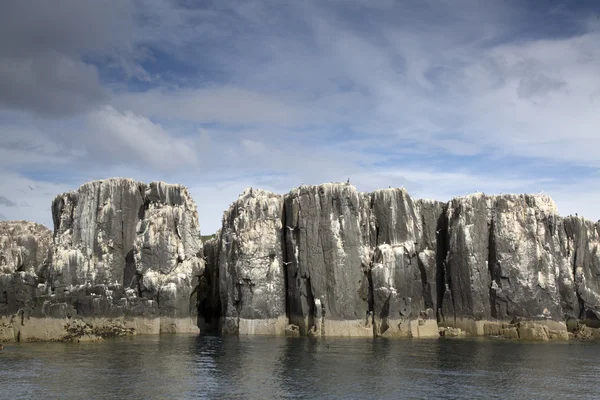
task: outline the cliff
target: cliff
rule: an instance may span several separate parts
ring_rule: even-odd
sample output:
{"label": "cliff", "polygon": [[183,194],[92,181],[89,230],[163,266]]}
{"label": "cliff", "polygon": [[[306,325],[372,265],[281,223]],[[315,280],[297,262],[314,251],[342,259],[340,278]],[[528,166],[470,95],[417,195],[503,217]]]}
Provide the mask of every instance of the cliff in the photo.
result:
{"label": "cliff", "polygon": [[0,222],[0,339],[5,340],[79,340],[136,333],[216,331],[227,335],[270,335],[432,337],[469,334],[540,340],[569,338],[569,331],[577,337],[600,337],[600,233],[598,224],[576,217],[559,217],[555,204],[546,195],[510,195],[490,196],[478,193],[444,202],[412,199],[405,189],[393,188],[362,194],[347,182],[298,187],[283,196],[258,189],[246,189],[223,215],[222,226],[213,239],[201,243],[196,206],[184,186],[155,182],[147,184],[125,179],[111,179],[84,184],[78,190],[57,196],[52,205],[54,234],[40,225],[24,222]]}
{"label": "cliff", "polygon": [[[575,333],[584,326],[600,327],[600,265],[597,224],[577,217],[560,218],[553,200],[544,195],[513,195],[487,196],[480,193],[453,199],[447,203],[428,200],[413,200],[404,189],[378,190],[372,193],[359,193],[352,185],[343,183],[299,187],[282,196],[257,190],[244,192],[225,214],[221,231],[212,246],[219,252],[212,264],[212,279],[219,279],[220,306],[211,308],[213,321],[221,317],[221,332],[226,334],[281,333],[321,336],[367,336],[438,337],[438,324],[447,335],[462,333],[538,339],[567,338],[567,326]],[[272,330],[241,329],[240,321],[249,326],[264,326],[274,316],[284,316],[281,295],[273,301],[267,291],[259,289],[268,282],[271,289],[285,288],[285,310],[290,326],[283,331],[280,325]],[[271,213],[257,213],[254,207],[245,208],[252,192],[259,204],[272,203]],[[273,305],[278,311],[268,315],[265,304]],[[270,271],[277,271],[279,279],[274,281]]]}
{"label": "cliff", "polygon": [[[11,279],[28,279],[30,289],[17,305],[0,310],[3,316],[4,337],[12,336],[19,340],[62,340],[78,334],[88,339],[105,336],[133,333],[198,332],[197,321],[196,291],[204,266],[196,206],[184,186],[155,182],[146,184],[126,179],[110,179],[83,184],[78,190],[57,196],[51,205],[55,232],[51,241],[49,231],[39,230],[25,238],[23,232],[29,225],[18,224],[20,231],[5,236],[3,243],[12,243],[12,248],[23,243],[26,251],[12,253],[29,254],[29,263],[14,269]],[[47,260],[41,261],[40,249],[50,252]],[[18,263],[9,261],[9,267]]]}

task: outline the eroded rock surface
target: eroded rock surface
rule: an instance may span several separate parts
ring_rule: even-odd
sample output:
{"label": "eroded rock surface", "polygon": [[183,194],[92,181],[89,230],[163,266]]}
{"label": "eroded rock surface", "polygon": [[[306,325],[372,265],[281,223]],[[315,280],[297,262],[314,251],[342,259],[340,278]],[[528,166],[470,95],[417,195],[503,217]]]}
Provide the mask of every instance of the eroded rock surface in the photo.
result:
{"label": "eroded rock surface", "polygon": [[361,204],[365,204],[362,197],[351,184],[325,184],[317,186],[302,186],[285,195],[285,215],[286,233],[285,240],[288,263],[288,295],[290,323],[298,326],[302,335],[313,329],[318,336],[372,336],[369,311],[369,287],[368,276],[370,252],[368,245],[364,240],[362,228],[366,221],[361,221]]}
{"label": "eroded rock surface", "polygon": [[223,226],[219,234],[218,251],[220,297],[222,321],[222,332],[226,334],[262,334],[283,335],[287,324],[286,310],[285,269],[283,250],[284,228],[282,224],[283,200],[282,196],[256,189],[247,189],[230,207],[223,217]]}
{"label": "eroded rock surface", "polygon": [[486,196],[482,194],[476,194],[454,199],[448,205],[448,249],[444,272],[448,284],[443,313],[445,320],[472,333],[482,334],[485,321],[494,320],[509,321],[515,317],[531,321],[565,321],[580,315],[574,276],[574,242],[584,233],[584,229],[571,229],[559,215],[551,199],[544,195],[518,195]]}
{"label": "eroded rock surface", "polygon": [[184,186],[156,182],[145,184],[122,178],[87,183],[77,190],[58,196],[53,203],[54,235],[40,225],[24,222],[0,222],[0,340],[84,340],[135,333],[194,332],[216,329],[225,334],[424,337],[478,335],[537,340],[600,337],[600,226],[577,216],[560,217],[552,200],[544,195],[511,195],[489,196],[479,193],[442,202],[412,199],[404,189],[387,189],[361,194],[348,182],[299,187],[284,195],[253,189],[245,190],[224,214],[222,227],[211,241],[201,244],[196,206]]}
{"label": "eroded rock surface", "polygon": [[57,196],[52,205],[55,228],[49,262],[43,261],[41,254],[49,242],[48,234],[38,233],[35,240],[28,238],[29,248],[37,248],[30,263],[20,267],[9,277],[0,278],[5,281],[10,289],[7,293],[19,292],[21,301],[13,305],[12,296],[5,296],[9,305],[2,321],[3,334],[23,341],[40,340],[71,340],[80,327],[90,326],[80,331],[88,335],[90,328],[97,337],[109,336],[117,332],[135,333],[198,332],[196,299],[198,279],[204,272],[204,266],[196,206],[184,186],[155,182],[146,184],[126,179],[110,179],[83,184],[78,190]]}
{"label": "eroded rock surface", "polygon": [[372,224],[376,233],[375,248],[370,272],[371,276],[375,335],[414,337],[434,337],[438,335],[437,323],[435,319],[436,297],[436,254],[438,214],[441,215],[442,207],[435,202],[424,201],[414,202],[404,189],[387,189],[374,192],[371,201],[373,217]]}
{"label": "eroded rock surface", "polygon": [[49,262],[49,254],[52,241],[52,232],[44,226],[36,223],[24,221],[0,221],[0,274],[11,274],[18,271],[28,272],[32,272],[38,275],[44,274]]}

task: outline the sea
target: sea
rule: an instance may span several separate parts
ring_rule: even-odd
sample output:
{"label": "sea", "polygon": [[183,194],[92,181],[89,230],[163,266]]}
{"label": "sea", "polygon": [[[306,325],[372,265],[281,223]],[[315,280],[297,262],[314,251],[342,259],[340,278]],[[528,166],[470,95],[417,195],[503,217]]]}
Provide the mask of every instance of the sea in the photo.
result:
{"label": "sea", "polygon": [[0,399],[331,399],[600,399],[600,343],[574,341],[549,343],[530,343],[513,340],[491,339],[455,339],[445,338],[426,340],[372,338],[354,339],[325,339],[270,337],[236,337],[161,335],[112,339],[97,343],[66,344],[62,343],[7,343],[0,353]]}

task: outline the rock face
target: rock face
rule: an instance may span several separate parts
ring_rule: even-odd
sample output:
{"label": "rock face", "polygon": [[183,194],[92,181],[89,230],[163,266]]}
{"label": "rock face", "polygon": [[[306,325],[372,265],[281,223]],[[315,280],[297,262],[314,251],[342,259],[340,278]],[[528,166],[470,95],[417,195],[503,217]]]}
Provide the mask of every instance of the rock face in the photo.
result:
{"label": "rock face", "polygon": [[302,335],[313,329],[316,335],[344,336],[371,336],[372,332],[369,319],[369,293],[368,270],[369,249],[363,239],[361,212],[362,198],[353,186],[346,184],[325,184],[318,186],[303,186],[289,193],[285,199],[285,218],[286,230],[285,241],[288,264],[288,295],[290,318],[291,323],[299,326]]}
{"label": "rock face", "polygon": [[[376,335],[418,337],[439,336],[435,315],[437,299],[437,227],[444,208],[442,203],[427,201],[414,202],[404,189],[392,189],[361,195],[351,184],[324,184],[317,186],[302,186],[283,196],[255,190],[245,191],[225,214],[222,228],[216,241],[205,245],[205,254],[211,254],[205,280],[214,282],[218,274],[221,309],[221,332],[228,334],[245,334],[258,333],[324,336],[371,336]],[[207,307],[201,314],[215,318],[214,307]],[[207,298],[205,304],[216,304]]]}
{"label": "rock face", "polygon": [[577,303],[572,297],[572,291],[566,291],[562,298],[569,298],[571,307],[567,316],[579,319],[585,324],[593,328],[600,328],[600,225],[579,217],[568,217],[561,221],[561,227],[564,232],[562,243],[564,251],[569,259],[569,267],[572,267]]}
{"label": "rock face", "polygon": [[[285,276],[283,252],[283,231],[282,220],[283,200],[281,196],[261,190],[247,189],[230,207],[223,217],[223,226],[219,234],[218,253],[220,300],[222,320],[222,332],[226,334],[262,334],[283,335],[287,325],[286,308]],[[214,282],[214,276],[209,277]]]}
{"label": "rock face", "polygon": [[441,206],[435,202],[421,201],[415,203],[404,189],[377,190],[372,195],[373,224],[376,235],[374,244],[376,245],[371,270],[374,322],[375,334],[390,336],[421,337],[434,337],[439,335],[435,318],[436,298],[436,228],[438,223],[436,215],[441,213]]}
{"label": "rock face", "polygon": [[[554,203],[546,196],[516,195],[490,196],[478,194],[452,200],[448,207],[448,250],[445,262],[445,277],[448,284],[446,298],[452,301],[445,305],[443,315],[451,324],[471,332],[481,334],[485,333],[485,326],[492,320],[508,321],[514,318],[535,321],[553,321],[562,323],[571,318],[578,318],[580,313],[573,271],[575,259],[573,242],[585,233],[585,229],[571,229],[571,224],[559,217]],[[588,270],[593,264],[588,264],[582,270]]]}
{"label": "rock face", "polygon": [[[19,309],[21,323],[12,323],[13,334],[21,340],[60,340],[73,334],[73,326],[87,324],[87,328],[75,329],[76,332],[95,332],[101,336],[120,332],[149,333],[174,332],[198,332],[196,299],[198,279],[204,272],[204,266],[196,206],[184,186],[155,182],[146,184],[126,179],[109,179],[85,184],[75,191],[59,195],[51,205],[55,227],[49,262],[41,263],[38,254],[31,276],[18,276],[19,281],[34,282],[35,293],[31,292]],[[38,236],[37,242],[50,243],[45,235]],[[79,325],[65,322],[80,320]],[[32,238],[28,243],[36,243]]]}
{"label": "rock face", "polygon": [[23,221],[1,221],[0,226],[0,340],[14,340],[15,332],[12,326],[12,316],[18,314],[38,294],[43,294],[44,290],[43,284],[38,290],[38,283],[44,280],[38,277],[46,276],[50,258],[50,250],[52,239],[52,232],[42,225]]}
{"label": "rock face", "polygon": [[44,274],[49,262],[50,247],[52,242],[52,232],[42,225],[30,222],[22,221],[0,221],[0,274],[11,274],[15,272],[32,272],[38,275]]}
{"label": "rock face", "polygon": [[[513,195],[487,196],[480,193],[454,199],[447,203],[427,200],[412,200],[404,189],[379,190],[372,193],[358,193],[350,184],[325,184],[317,186],[302,186],[283,196],[283,239],[280,235],[279,225],[273,215],[274,226],[257,225],[253,228],[261,239],[253,239],[254,247],[245,242],[243,246],[237,244],[236,222],[239,212],[234,205],[225,216],[223,230],[228,238],[219,242],[219,289],[223,316],[240,315],[230,305],[247,304],[250,291],[245,286],[259,278],[236,280],[240,271],[260,271],[247,258],[250,253],[265,254],[272,250],[275,258],[285,264],[286,310],[290,325],[286,333],[319,336],[366,336],[435,337],[439,335],[437,324],[468,334],[531,338],[566,338],[566,321],[579,320],[592,327],[600,326],[600,266],[598,225],[575,217],[560,218],[552,200],[544,195]],[[240,226],[250,227],[261,218],[249,212]],[[224,332],[235,333],[238,325],[227,322],[232,328],[223,328]],[[277,240],[284,240],[284,251],[279,253]]]}
{"label": "rock face", "polygon": [[552,200],[544,195],[512,195],[490,196],[478,193],[448,201],[413,200],[404,189],[389,189],[360,194],[349,182],[299,187],[284,195],[249,188],[227,209],[216,237],[201,244],[196,206],[184,186],[155,182],[146,184],[126,179],[112,179],[84,184],[78,190],[58,196],[52,204],[54,235],[42,226],[25,222],[0,222],[0,340],[95,340],[103,337],[142,333],[217,331],[231,335],[277,335],[423,337],[485,335],[534,340],[600,337],[600,225],[577,217],[560,217]]}

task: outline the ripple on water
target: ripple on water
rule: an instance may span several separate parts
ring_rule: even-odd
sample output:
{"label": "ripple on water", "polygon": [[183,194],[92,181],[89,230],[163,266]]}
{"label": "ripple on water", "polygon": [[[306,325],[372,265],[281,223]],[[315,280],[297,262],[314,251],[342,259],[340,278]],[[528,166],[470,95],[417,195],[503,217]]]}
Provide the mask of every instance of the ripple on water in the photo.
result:
{"label": "ripple on water", "polygon": [[8,345],[0,355],[0,391],[2,398],[87,399],[195,399],[228,398],[233,399],[304,398],[343,399],[354,398],[549,398],[593,398],[597,397],[595,383],[600,372],[600,345],[593,343],[544,344],[491,340],[432,340],[328,339],[319,341],[306,338],[225,337],[164,335],[129,338],[90,344],[39,343]]}

